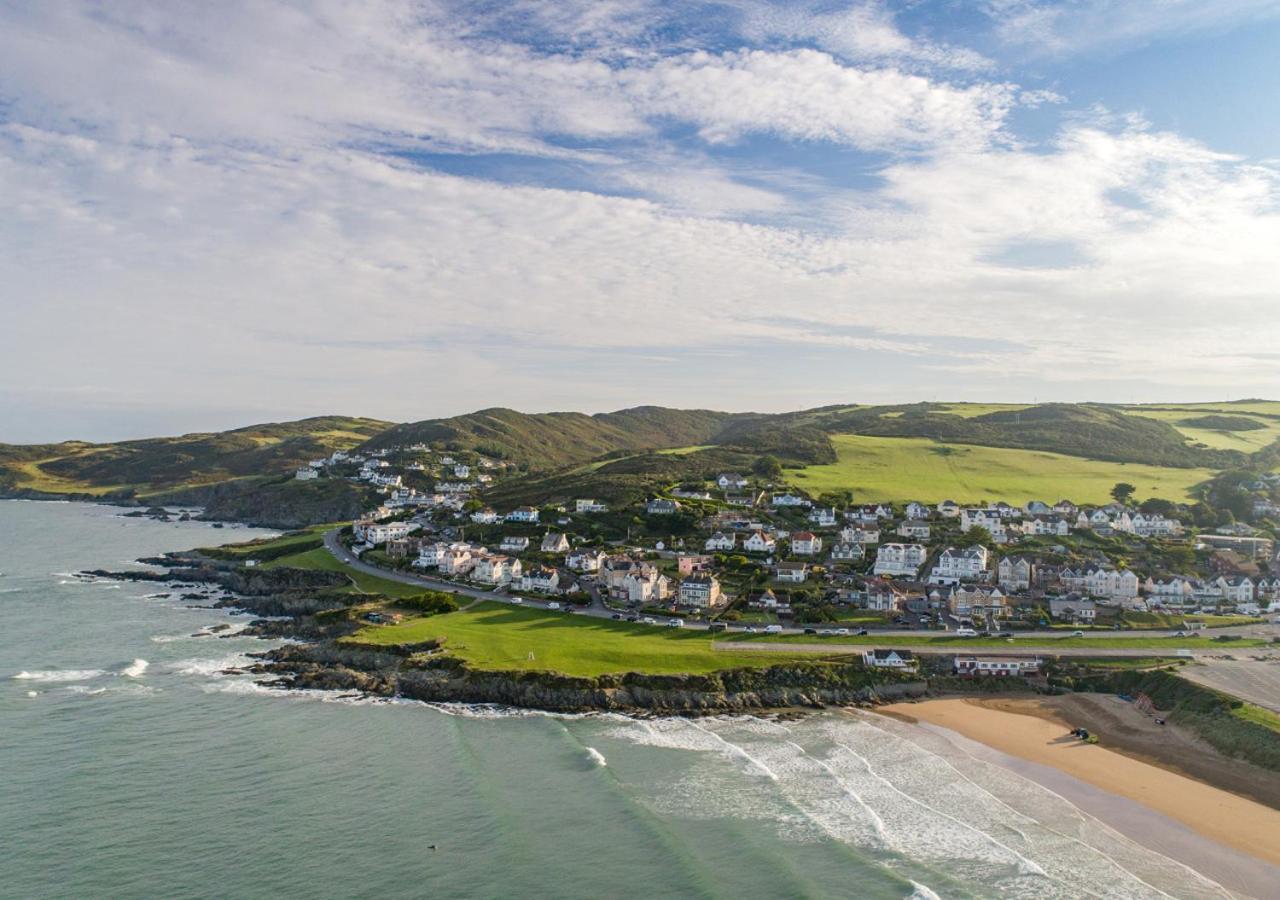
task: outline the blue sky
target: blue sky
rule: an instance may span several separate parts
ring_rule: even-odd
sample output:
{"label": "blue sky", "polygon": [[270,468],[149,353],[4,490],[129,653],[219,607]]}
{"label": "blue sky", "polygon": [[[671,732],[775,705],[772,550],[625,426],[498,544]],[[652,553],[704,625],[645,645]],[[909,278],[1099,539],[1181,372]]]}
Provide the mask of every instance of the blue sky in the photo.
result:
{"label": "blue sky", "polygon": [[1280,394],[1280,0],[1048,0],[658,3],[645,0],[450,2],[66,3],[0,3],[0,369],[0,442],[138,436],[335,412],[411,420],[491,406],[598,411],[642,403],[773,411],[832,403],[923,400],[1192,400]]}

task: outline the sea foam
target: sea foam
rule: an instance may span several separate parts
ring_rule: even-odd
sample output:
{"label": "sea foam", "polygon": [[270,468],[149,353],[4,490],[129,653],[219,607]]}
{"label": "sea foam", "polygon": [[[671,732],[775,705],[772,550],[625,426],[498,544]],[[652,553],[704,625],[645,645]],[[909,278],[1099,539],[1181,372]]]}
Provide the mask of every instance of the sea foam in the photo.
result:
{"label": "sea foam", "polygon": [[17,680],[23,680],[46,683],[54,683],[89,680],[107,674],[101,669],[79,669],[77,670],[47,670],[23,671],[11,677]]}

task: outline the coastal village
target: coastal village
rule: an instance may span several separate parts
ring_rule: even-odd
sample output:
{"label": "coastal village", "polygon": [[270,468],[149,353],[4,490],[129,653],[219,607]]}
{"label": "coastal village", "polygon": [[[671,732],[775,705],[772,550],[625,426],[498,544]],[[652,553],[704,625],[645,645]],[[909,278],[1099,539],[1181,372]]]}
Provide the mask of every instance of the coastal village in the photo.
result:
{"label": "coastal village", "polygon": [[[875,628],[949,632],[957,636],[1013,636],[1020,629],[1197,628],[1280,611],[1280,558],[1273,538],[1243,522],[1198,528],[1186,508],[1165,500],[1138,500],[1129,485],[1117,484],[1111,503],[1093,506],[1066,499],[971,505],[955,502],[857,503],[856,493],[811,497],[779,478],[725,471],[701,484],[681,483],[622,508],[588,497],[502,508],[485,502],[488,491],[513,475],[504,461],[471,451],[454,451],[418,445],[360,453],[337,452],[297,470],[296,479],[347,478],[369,485],[381,501],[352,524],[344,540],[365,562],[493,591],[509,598],[543,600],[552,610],[601,605],[617,619],[676,627],[695,621],[716,630],[793,631],[818,637],[874,632]],[[958,674],[1027,674],[1027,662],[973,657],[956,661]],[[1250,484],[1258,516],[1274,515],[1280,474]],[[867,651],[867,664],[892,669],[915,665],[908,651]]]}

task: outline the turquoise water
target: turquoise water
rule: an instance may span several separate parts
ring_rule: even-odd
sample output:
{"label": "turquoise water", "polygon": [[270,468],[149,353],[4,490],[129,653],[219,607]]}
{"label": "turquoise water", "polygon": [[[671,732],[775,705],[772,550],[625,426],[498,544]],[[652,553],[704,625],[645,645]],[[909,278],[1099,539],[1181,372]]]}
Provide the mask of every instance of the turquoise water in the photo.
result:
{"label": "turquoise water", "polygon": [[635,720],[613,715],[561,716],[270,691],[219,670],[268,645],[254,639],[204,635],[210,626],[247,621],[222,611],[193,608],[157,586],[88,581],[67,574],[86,568],[123,568],[135,557],[251,536],[251,531],[123,518],[111,507],[0,501],[0,897],[324,898],[329,897],[1071,897],[1224,896],[1214,884],[1132,843],[1028,780],[964,753],[936,734],[869,715],[827,714],[791,721],[746,717]]}

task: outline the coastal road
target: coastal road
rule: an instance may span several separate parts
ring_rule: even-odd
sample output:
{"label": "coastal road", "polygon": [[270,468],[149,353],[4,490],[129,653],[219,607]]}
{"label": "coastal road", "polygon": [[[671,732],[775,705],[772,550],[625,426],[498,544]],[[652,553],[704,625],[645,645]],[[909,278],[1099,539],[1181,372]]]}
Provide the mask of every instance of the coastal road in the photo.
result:
{"label": "coastal road", "polygon": [[[1017,655],[1097,656],[1101,654],[1133,657],[1186,655],[1211,656],[1232,653],[1230,645],[1191,652],[1178,648],[1176,631],[1085,631],[1087,637],[1107,639],[1170,638],[1169,647],[1136,649],[1066,648],[1053,645],[1071,633],[1069,631],[1016,631],[1016,639],[1003,648],[974,647],[984,652]],[[356,571],[405,584],[454,593],[475,599],[502,602],[538,609],[551,610],[547,601],[468,586],[462,583],[379,567],[362,561],[339,541],[339,530],[325,532],[324,545],[335,558]],[[811,644],[733,642],[725,646],[732,648],[784,651],[789,648],[819,649],[830,652],[859,652],[870,643],[846,644],[818,639]],[[1187,633],[1206,636],[1237,634],[1253,637],[1280,637],[1280,626],[1270,622],[1264,625],[1238,626]],[[875,629],[870,632],[876,639],[891,646],[895,638],[946,636],[945,632],[927,630]],[[617,611],[605,606],[593,586],[591,605],[573,609],[573,614],[611,620]],[[963,644],[936,645],[907,645],[918,652],[952,654],[964,651]],[[692,630],[708,630],[709,623],[686,622],[683,627]],[[784,627],[783,634],[804,634],[804,627]],[[820,629],[841,627],[837,624],[815,626]],[[1261,654],[1269,651],[1255,647],[1251,652]],[[742,628],[734,627],[732,633],[742,633]],[[655,616],[661,624],[665,618]]]}

